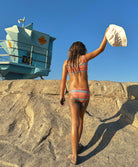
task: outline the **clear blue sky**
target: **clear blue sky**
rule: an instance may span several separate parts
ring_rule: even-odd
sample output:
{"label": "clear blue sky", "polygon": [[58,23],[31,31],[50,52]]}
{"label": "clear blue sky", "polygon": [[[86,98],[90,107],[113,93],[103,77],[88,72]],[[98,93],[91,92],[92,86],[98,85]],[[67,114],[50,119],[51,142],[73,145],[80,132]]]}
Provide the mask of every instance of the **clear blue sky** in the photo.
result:
{"label": "clear blue sky", "polygon": [[9,0],[5,1],[1,1],[0,10],[1,13],[0,18],[0,39],[5,39],[6,32],[5,34],[4,28],[9,27],[16,24],[19,25],[17,20],[21,18],[26,17],[25,25],[29,25],[32,21],[34,24],[34,29],[48,34],[57,38],[54,42],[53,49],[52,63],[51,67],[51,71],[46,79],[61,79],[62,69],[63,62],[67,59],[67,53],[70,46],[74,41],[82,41],[86,45],[88,52],[90,52],[98,48],[102,39],[104,35],[105,31],[109,24],[116,24],[120,26],[124,27],[128,40],[128,47],[113,47],[108,44],[104,52],[100,55],[94,59],[89,62],[89,68],[88,72],[89,80],[107,80],[121,82],[138,82],[138,0]]}

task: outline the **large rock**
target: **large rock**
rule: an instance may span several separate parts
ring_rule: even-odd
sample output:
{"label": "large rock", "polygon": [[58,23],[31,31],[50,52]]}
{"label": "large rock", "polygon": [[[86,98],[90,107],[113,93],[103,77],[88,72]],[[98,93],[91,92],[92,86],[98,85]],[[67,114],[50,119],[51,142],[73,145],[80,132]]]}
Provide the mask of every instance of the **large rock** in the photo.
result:
{"label": "large rock", "polygon": [[[0,81],[0,167],[56,167],[54,166],[64,167],[73,166],[64,157],[71,152],[70,129],[70,116],[68,102],[68,93],[66,93],[66,104],[63,108],[59,104],[60,80],[18,80],[14,81]],[[138,166],[138,146],[137,141],[138,135],[137,131],[138,125],[138,83],[123,83],[104,81],[89,81],[89,83],[91,94],[90,102],[84,118],[84,129],[81,141],[86,147],[83,152],[79,155],[78,162],[80,167],[89,167],[93,166],[100,167],[128,167],[132,166],[134,167]],[[67,89],[69,86],[69,81],[67,84]]]}

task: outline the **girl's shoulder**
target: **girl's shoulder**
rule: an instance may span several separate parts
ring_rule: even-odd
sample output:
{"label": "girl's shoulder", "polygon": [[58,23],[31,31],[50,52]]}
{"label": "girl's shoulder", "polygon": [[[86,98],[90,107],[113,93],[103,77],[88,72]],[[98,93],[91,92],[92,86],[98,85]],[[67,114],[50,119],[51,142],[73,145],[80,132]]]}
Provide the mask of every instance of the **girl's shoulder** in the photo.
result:
{"label": "girl's shoulder", "polygon": [[68,59],[67,58],[64,62],[64,64],[67,64],[68,63]]}
{"label": "girl's shoulder", "polygon": [[68,64],[68,60],[65,60],[63,66],[67,66]]}
{"label": "girl's shoulder", "polygon": [[86,55],[81,55],[81,56],[83,63],[87,63],[88,62],[85,56]]}

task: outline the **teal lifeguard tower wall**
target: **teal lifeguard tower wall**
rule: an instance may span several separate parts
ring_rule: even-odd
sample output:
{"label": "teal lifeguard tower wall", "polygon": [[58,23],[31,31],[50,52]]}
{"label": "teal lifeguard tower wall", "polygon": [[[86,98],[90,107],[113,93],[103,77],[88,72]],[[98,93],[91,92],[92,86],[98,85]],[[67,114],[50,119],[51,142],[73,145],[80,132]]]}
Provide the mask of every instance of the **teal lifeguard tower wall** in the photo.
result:
{"label": "teal lifeguard tower wall", "polygon": [[13,26],[5,29],[7,33],[6,40],[1,40],[0,45],[6,52],[7,53],[6,57],[8,56],[10,57],[9,61],[6,62],[0,61],[0,74],[3,79],[31,79],[44,76],[48,76],[50,71],[51,62],[52,56],[52,51],[53,41],[56,39],[47,34],[33,30],[33,23],[25,27],[20,27],[16,25]]}

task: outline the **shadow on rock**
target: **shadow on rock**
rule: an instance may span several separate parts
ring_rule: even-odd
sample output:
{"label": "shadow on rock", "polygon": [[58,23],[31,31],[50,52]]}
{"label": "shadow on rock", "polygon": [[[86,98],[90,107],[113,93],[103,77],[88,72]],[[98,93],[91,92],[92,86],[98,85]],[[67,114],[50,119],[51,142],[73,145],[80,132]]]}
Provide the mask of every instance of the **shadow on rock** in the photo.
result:
{"label": "shadow on rock", "polygon": [[[109,118],[102,120],[101,119],[102,124],[99,125],[94,135],[88,144],[84,149],[83,151],[85,151],[90,148],[95,144],[101,139],[101,140],[98,146],[92,151],[86,155],[84,156],[79,156],[78,158],[78,162],[79,164],[84,162],[85,161],[86,161],[95,155],[100,152],[105,148],[107,147],[111,140],[118,130],[122,129],[126,126],[133,123],[135,116],[138,110],[138,85],[132,85],[134,86],[129,86],[127,89],[128,96],[128,100],[124,103],[119,111],[113,116]],[[118,117],[120,118],[116,121],[107,123],[103,123],[114,118],[115,118]],[[102,136],[102,140],[101,138]]]}

